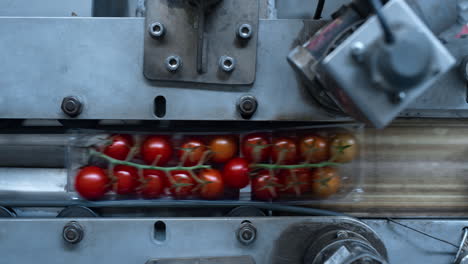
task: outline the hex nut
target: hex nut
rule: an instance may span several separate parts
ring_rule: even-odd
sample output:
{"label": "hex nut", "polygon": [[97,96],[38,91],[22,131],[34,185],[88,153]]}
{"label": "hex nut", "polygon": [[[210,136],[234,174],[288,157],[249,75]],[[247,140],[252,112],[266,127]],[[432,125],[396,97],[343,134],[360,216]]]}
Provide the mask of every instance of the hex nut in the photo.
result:
{"label": "hex nut", "polygon": [[171,72],[175,72],[176,71],[181,67],[182,63],[182,61],[180,57],[176,55],[172,55],[167,58],[165,62],[166,69]]}
{"label": "hex nut", "polygon": [[61,108],[64,113],[71,117],[75,117],[81,114],[83,107],[83,105],[81,101],[77,97],[73,96],[67,96],[69,97],[65,97],[62,101]]}
{"label": "hex nut", "polygon": [[219,67],[225,72],[231,72],[235,69],[236,63],[235,59],[231,57],[227,56],[221,56],[221,57],[219,61]]}
{"label": "hex nut", "polygon": [[253,31],[252,26],[249,24],[243,24],[238,27],[237,34],[238,38],[239,38],[243,40],[247,40],[251,38],[252,37]]}
{"label": "hex nut", "polygon": [[242,96],[239,100],[238,107],[239,112],[242,116],[243,117],[248,119],[249,118],[253,116],[253,115],[256,111],[258,107],[258,103],[256,98],[254,96],[250,95],[244,95],[246,96]]}
{"label": "hex nut", "polygon": [[83,228],[79,224],[78,222],[73,221],[71,222],[70,222],[64,227],[62,236],[65,241],[71,244],[76,244],[80,242],[83,238],[84,234]]}
{"label": "hex nut", "polygon": [[165,27],[162,23],[158,22],[153,22],[155,23],[150,24],[148,28],[148,31],[151,37],[156,39],[160,39],[165,36],[166,31]]}
{"label": "hex nut", "polygon": [[251,244],[255,241],[257,232],[256,229],[250,222],[246,221],[241,224],[237,232],[237,238],[239,242],[246,246]]}

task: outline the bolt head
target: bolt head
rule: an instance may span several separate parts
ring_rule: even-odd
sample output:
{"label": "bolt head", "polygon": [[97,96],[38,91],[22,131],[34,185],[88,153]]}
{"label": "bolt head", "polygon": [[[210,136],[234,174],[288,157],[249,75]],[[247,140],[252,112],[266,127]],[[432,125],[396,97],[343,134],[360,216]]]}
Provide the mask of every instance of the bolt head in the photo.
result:
{"label": "bolt head", "polygon": [[393,95],[392,99],[393,103],[397,104],[400,103],[406,98],[407,94],[403,91],[399,91],[394,94]]}
{"label": "bolt head", "polygon": [[345,239],[349,237],[349,236],[348,232],[344,231],[338,231],[336,237],[337,235],[337,238],[341,239]]}
{"label": "bolt head", "polygon": [[165,33],[166,30],[164,25],[162,23],[158,22],[153,22],[155,23],[150,24],[148,28],[149,35],[153,38],[156,39],[160,39],[164,37]]}
{"label": "bolt head", "polygon": [[64,240],[70,244],[74,244],[78,243],[82,240],[83,236],[83,231],[81,226],[76,222],[70,222],[64,227],[62,235]]}
{"label": "bolt head", "polygon": [[239,229],[237,233],[237,238],[239,242],[245,245],[249,245],[255,241],[256,237],[256,230],[254,226],[252,224],[248,223],[246,224],[242,224]]}
{"label": "bolt head", "polygon": [[67,96],[69,97],[65,97],[62,101],[61,108],[64,113],[71,117],[75,117],[81,114],[83,106],[81,102],[77,97],[73,96]]}
{"label": "bolt head", "polygon": [[258,103],[256,98],[254,96],[250,95],[245,95],[247,96],[242,96],[239,100],[238,107],[240,114],[245,118],[250,118],[256,111],[258,107]]}
{"label": "bolt head", "polygon": [[219,61],[219,66],[222,71],[229,73],[235,70],[236,62],[234,58],[227,56],[222,56]]}
{"label": "bolt head", "polygon": [[253,31],[252,26],[249,24],[243,24],[238,27],[237,34],[238,38],[242,40],[248,40],[252,37]]}
{"label": "bolt head", "polygon": [[182,65],[182,61],[180,57],[175,55],[173,55],[166,58],[165,65],[167,70],[171,72],[176,72]]}
{"label": "bolt head", "polygon": [[363,43],[361,42],[357,42],[353,44],[351,48],[351,54],[356,61],[360,63],[364,62],[365,54],[365,47]]}

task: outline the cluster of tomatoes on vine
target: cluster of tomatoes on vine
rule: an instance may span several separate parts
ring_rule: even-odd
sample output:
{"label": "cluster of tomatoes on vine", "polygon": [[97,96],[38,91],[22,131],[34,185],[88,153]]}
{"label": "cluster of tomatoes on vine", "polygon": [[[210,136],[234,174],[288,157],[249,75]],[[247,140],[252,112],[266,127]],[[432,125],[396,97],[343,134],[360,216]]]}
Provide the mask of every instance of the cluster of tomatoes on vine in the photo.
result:
{"label": "cluster of tomatoes on vine", "polygon": [[[90,200],[98,200],[110,191],[123,195],[131,195],[138,194],[147,199],[152,199],[167,195],[179,199],[194,197],[205,199],[222,199],[226,189],[241,189],[251,184],[254,199],[267,200],[278,198],[280,194],[300,196],[306,193],[311,192],[320,197],[328,196],[336,192],[341,182],[335,168],[323,167],[311,169],[306,166],[302,169],[301,164],[314,164],[327,161],[338,162],[347,162],[353,159],[356,154],[356,139],[350,134],[338,135],[331,139],[313,135],[303,137],[298,141],[288,137],[280,137],[270,140],[270,134],[254,133],[243,137],[240,148],[243,157],[236,157],[239,151],[237,138],[231,135],[211,137],[204,142],[201,138],[186,138],[176,150],[171,143],[171,138],[167,136],[149,136],[144,139],[127,135],[112,135],[106,143],[93,149],[92,154],[108,160],[108,165],[105,169],[95,166],[82,167],[75,178],[75,190],[83,197]],[[171,167],[165,167],[172,159],[177,154],[178,165]]]}

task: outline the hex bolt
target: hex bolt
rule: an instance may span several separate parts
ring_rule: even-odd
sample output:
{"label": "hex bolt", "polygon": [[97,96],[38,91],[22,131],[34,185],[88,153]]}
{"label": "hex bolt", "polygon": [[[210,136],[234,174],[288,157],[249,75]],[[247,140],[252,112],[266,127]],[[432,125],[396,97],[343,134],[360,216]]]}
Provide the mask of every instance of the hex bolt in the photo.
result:
{"label": "hex bolt", "polygon": [[255,241],[256,237],[256,229],[250,222],[246,221],[240,225],[240,226],[237,232],[237,238],[239,242],[246,246],[251,244]]}
{"label": "hex bolt", "polygon": [[240,98],[238,104],[238,109],[243,118],[247,119],[253,116],[253,115],[256,111],[258,107],[258,103],[256,98],[254,96],[250,95],[245,95]]}
{"label": "hex bolt", "polygon": [[360,63],[364,62],[365,48],[364,44],[361,42],[357,42],[353,44],[351,48],[351,53],[354,59],[359,63]]}
{"label": "hex bolt", "polygon": [[253,31],[252,26],[249,24],[243,24],[238,28],[237,33],[237,37],[242,40],[248,40],[252,37]]}
{"label": "hex bolt", "polygon": [[167,58],[165,62],[166,68],[168,71],[173,72],[177,71],[181,66],[182,65],[182,61],[180,57],[176,55],[172,55]]}
{"label": "hex bolt", "polygon": [[344,231],[338,231],[336,235],[337,237],[337,238],[341,239],[345,239],[349,237],[348,232]]}
{"label": "hex bolt", "polygon": [[83,105],[79,99],[80,98],[78,98],[74,96],[67,96],[69,97],[65,97],[62,101],[61,108],[64,113],[71,117],[75,117],[81,114],[83,107]]}
{"label": "hex bolt", "polygon": [[80,242],[83,238],[84,234],[83,228],[81,226],[78,222],[73,221],[68,223],[67,223],[63,229],[63,233],[62,235],[64,240],[69,243],[72,244],[76,244]]}
{"label": "hex bolt", "polygon": [[148,31],[151,37],[155,39],[160,39],[164,37],[165,33],[166,30],[164,25],[162,23],[158,22],[153,22],[155,23],[150,24],[148,28]]}
{"label": "hex bolt", "polygon": [[235,59],[231,57],[227,56],[221,56],[220,60],[219,61],[219,67],[225,72],[231,72],[235,69],[236,63]]}

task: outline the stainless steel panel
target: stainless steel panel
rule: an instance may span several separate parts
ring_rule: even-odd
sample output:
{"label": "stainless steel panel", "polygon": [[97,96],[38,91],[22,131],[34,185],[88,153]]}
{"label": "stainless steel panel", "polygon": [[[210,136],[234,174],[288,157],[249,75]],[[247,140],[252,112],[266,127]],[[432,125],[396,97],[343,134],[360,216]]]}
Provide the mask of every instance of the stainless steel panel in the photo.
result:
{"label": "stainless steel panel", "polygon": [[143,75],[143,37],[145,33],[144,19],[140,18],[91,18],[87,19],[77,18],[66,19],[56,18],[0,18],[0,49],[5,51],[0,56],[3,65],[0,69],[0,85],[2,89],[0,100],[0,118],[56,119],[67,118],[61,111],[60,105],[63,98],[72,95],[79,96],[84,103],[83,113],[78,117],[84,119],[134,119],[151,120],[155,119],[153,101],[156,96],[161,95],[166,98],[167,106],[165,119],[186,120],[241,120],[236,107],[237,100],[246,93],[257,97],[259,107],[252,120],[323,120],[333,118],[316,106],[286,61],[286,57],[293,43],[303,27],[302,21],[292,20],[260,20],[258,53],[257,76],[254,86],[241,86],[237,87],[197,85],[181,86],[148,82]]}
{"label": "stainless steel panel", "polygon": [[[2,0],[0,3],[0,16],[34,17],[72,17],[70,16],[88,17],[92,16],[92,12],[93,0]],[[99,2],[101,0],[95,0]]]}

